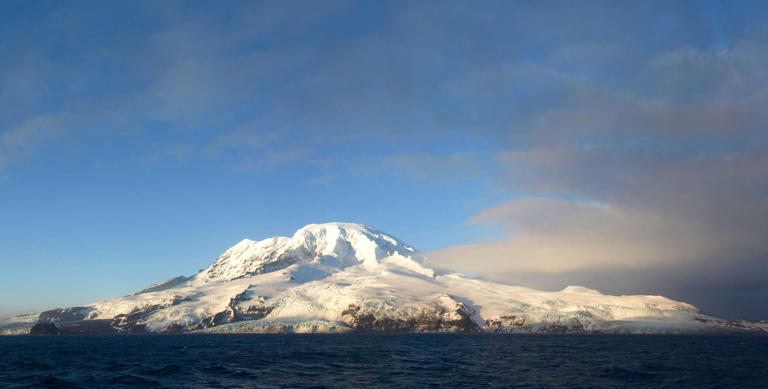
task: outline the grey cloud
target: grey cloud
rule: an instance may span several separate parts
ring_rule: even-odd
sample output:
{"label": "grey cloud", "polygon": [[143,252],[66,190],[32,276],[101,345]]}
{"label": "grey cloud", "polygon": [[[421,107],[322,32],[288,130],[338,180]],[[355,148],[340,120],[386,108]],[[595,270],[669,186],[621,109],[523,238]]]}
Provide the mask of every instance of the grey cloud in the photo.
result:
{"label": "grey cloud", "polygon": [[750,221],[768,204],[765,194],[768,189],[768,147],[756,147],[742,151],[718,153],[713,155],[687,155],[647,152],[643,150],[565,147],[543,148],[520,152],[509,152],[500,156],[507,173],[506,179],[515,181],[521,188],[540,193],[571,193],[580,194],[634,209],[651,209],[685,215],[692,218],[704,215],[715,218],[719,225],[727,220],[726,215],[737,215],[733,220]]}
{"label": "grey cloud", "polygon": [[[759,301],[768,301],[768,291],[759,281],[768,279],[768,242],[768,153],[765,147],[711,155],[652,154],[628,150],[554,147],[505,154],[502,159],[508,170],[505,180],[514,181],[519,188],[542,195],[595,199],[590,201],[539,197],[518,199],[484,210],[469,222],[501,227],[503,234],[499,239],[464,246],[452,247],[429,254],[438,266],[451,267],[496,279],[520,280],[525,285],[551,287],[586,282],[596,288],[615,293],[658,293],[670,291],[679,298],[696,303],[709,311],[731,315],[740,311],[763,317]],[[714,287],[722,294],[710,300],[705,298]],[[648,285],[660,287],[655,292]]]}
{"label": "grey cloud", "polygon": [[436,261],[460,266],[463,258],[474,256],[474,260],[465,265],[465,270],[474,272],[503,270],[508,271],[532,271],[556,273],[590,268],[597,269],[614,266],[641,267],[672,263],[683,263],[714,255],[751,254],[766,251],[756,233],[749,242],[739,241],[744,245],[736,248],[727,231],[707,225],[698,225],[649,211],[628,211],[614,206],[581,201],[538,198],[525,198],[511,201],[484,211],[472,219],[473,223],[502,226],[508,233],[505,239],[443,250],[432,253]]}
{"label": "grey cloud", "polygon": [[[458,269],[500,281],[556,289],[571,284],[585,284],[610,293],[661,293],[697,304],[709,312],[733,316],[747,313],[754,318],[765,318],[764,301],[768,301],[768,243],[768,139],[764,130],[768,125],[768,81],[764,70],[768,64],[764,44],[745,42],[727,50],[675,50],[646,59],[636,77],[609,85],[592,76],[555,71],[541,64],[527,62],[501,63],[464,78],[455,90],[479,101],[491,101],[499,110],[508,105],[506,132],[496,134],[516,148],[497,154],[501,174],[493,178],[498,186],[526,194],[481,212],[467,222],[498,227],[502,234],[485,241],[429,252],[435,266]],[[529,85],[537,94],[519,94]]]}

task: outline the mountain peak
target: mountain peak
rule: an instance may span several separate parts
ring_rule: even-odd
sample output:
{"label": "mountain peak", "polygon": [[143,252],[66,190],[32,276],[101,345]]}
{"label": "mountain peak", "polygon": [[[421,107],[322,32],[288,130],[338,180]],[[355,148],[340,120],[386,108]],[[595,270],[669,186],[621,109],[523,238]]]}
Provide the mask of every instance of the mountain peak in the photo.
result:
{"label": "mountain peak", "polygon": [[421,255],[411,246],[393,237],[371,227],[354,223],[333,222],[320,224],[309,224],[296,231],[291,238],[279,236],[258,241],[244,239],[226,251],[208,268],[204,270],[195,277],[197,284],[217,280],[229,280],[251,275],[281,270],[294,264],[303,264],[310,263],[334,269],[340,269],[361,264],[371,267],[378,265],[382,259],[395,256],[405,258],[411,261],[421,262]]}
{"label": "mountain peak", "polygon": [[314,223],[308,224],[296,231],[295,235],[296,234],[326,230],[331,229],[351,230],[358,231],[362,232],[368,230],[372,230],[374,229],[363,224],[356,223],[342,222],[328,222],[326,223]]}

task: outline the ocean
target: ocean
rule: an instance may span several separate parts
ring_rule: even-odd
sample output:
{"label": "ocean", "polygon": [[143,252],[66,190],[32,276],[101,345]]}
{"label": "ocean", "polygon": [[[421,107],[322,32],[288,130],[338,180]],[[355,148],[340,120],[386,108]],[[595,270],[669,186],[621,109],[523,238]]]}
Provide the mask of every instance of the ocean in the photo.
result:
{"label": "ocean", "polygon": [[456,387],[768,387],[768,336],[634,335],[500,335],[478,334],[392,334],[359,333],[334,335],[286,334],[264,335],[188,335],[102,336],[0,336],[0,387],[132,388],[347,387],[353,388]]}

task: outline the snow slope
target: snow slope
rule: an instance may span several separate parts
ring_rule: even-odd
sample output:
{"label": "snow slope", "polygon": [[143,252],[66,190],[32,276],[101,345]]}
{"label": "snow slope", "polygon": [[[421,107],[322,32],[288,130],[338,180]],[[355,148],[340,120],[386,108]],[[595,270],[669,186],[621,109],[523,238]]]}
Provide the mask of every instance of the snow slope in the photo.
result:
{"label": "snow slope", "polygon": [[259,241],[245,239],[223,253],[210,267],[191,277],[178,277],[152,286],[136,294],[83,306],[47,311],[39,314],[0,320],[0,333],[21,333],[37,321],[52,322],[67,330],[82,332],[113,332],[124,333],[157,332],[344,332],[355,330],[410,331],[566,332],[639,333],[768,332],[768,325],[762,322],[728,321],[704,315],[691,305],[659,296],[610,296],[581,286],[570,286],[560,291],[550,292],[483,281],[455,273],[439,274],[424,265],[424,256],[402,241],[367,226],[348,223],[309,224],[290,237],[276,237]]}
{"label": "snow slope", "polygon": [[327,224],[311,224],[299,230],[291,237],[275,237],[259,241],[245,239],[226,251],[208,268],[198,274],[194,279],[194,285],[200,285],[214,281],[231,280],[248,276],[281,270],[293,264],[312,264],[315,269],[329,273],[351,266],[361,265],[367,268],[374,268],[382,261],[403,261],[402,265],[428,272],[432,272],[411,262],[419,262],[423,259],[413,248],[398,240],[369,227],[357,224],[345,223],[329,223]]}

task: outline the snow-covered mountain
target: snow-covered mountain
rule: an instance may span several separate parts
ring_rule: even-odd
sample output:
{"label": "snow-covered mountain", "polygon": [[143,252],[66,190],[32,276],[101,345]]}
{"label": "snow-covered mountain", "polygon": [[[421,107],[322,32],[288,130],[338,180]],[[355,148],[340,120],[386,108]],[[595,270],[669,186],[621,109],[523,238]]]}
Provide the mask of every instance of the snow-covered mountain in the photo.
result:
{"label": "snow-covered mountain", "polygon": [[768,323],[724,320],[705,315],[692,305],[659,296],[609,296],[585,287],[570,286],[560,291],[549,292],[479,280],[456,273],[438,273],[426,266],[424,255],[400,240],[367,226],[347,222],[307,225],[290,237],[276,237],[258,241],[245,239],[226,251],[209,267],[190,277],[177,277],[149,287],[132,295],[82,306],[57,309],[0,320],[0,334],[13,334],[55,330],[73,333],[211,332],[218,333],[247,332],[343,332],[360,330],[399,331],[569,332],[632,333],[768,332]]}

